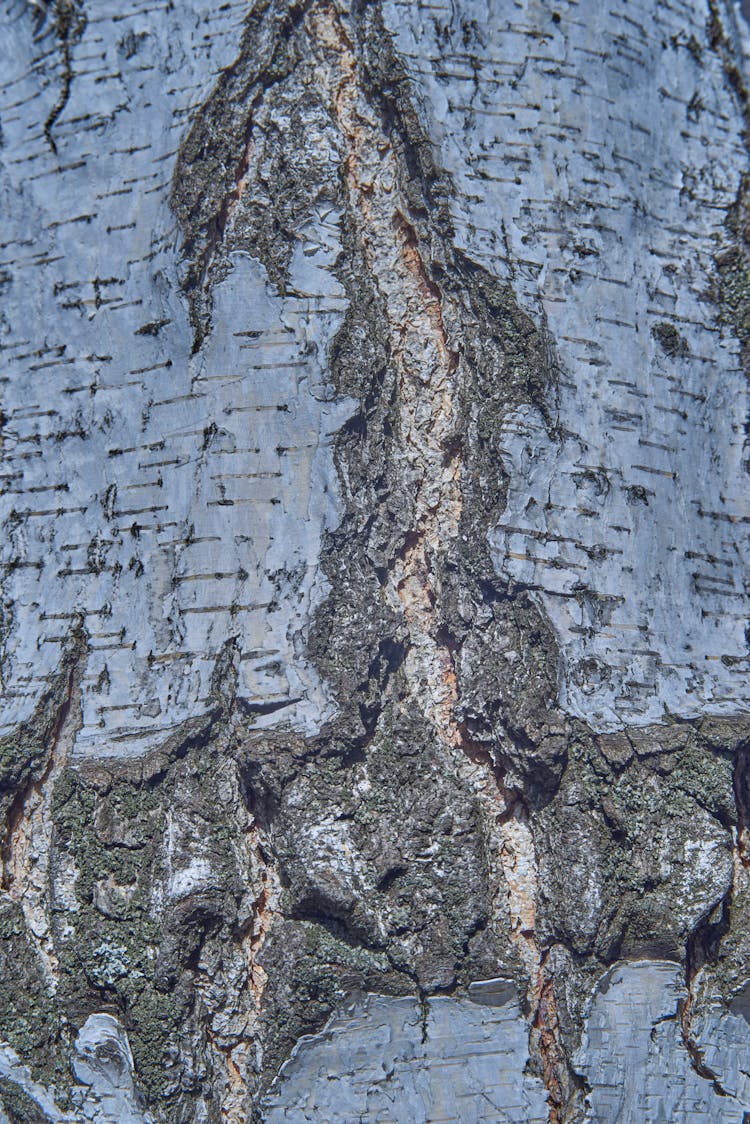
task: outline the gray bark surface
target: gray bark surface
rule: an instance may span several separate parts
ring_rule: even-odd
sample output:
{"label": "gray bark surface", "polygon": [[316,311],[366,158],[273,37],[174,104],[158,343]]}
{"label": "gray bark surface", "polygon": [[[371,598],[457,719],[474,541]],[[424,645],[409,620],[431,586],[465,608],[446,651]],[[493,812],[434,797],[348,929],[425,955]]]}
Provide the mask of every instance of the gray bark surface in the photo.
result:
{"label": "gray bark surface", "polygon": [[245,1122],[737,1122],[750,1120],[750,678],[748,674],[748,378],[750,362],[750,26],[734,0],[450,0],[145,1],[126,10],[112,0],[0,0],[0,693],[0,1124]]}

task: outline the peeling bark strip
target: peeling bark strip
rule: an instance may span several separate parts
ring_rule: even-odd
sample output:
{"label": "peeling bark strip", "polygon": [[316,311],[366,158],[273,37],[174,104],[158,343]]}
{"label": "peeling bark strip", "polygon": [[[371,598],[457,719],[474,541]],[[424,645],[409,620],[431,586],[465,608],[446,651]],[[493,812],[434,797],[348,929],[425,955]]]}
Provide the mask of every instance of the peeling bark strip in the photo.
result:
{"label": "peeling bark strip", "polygon": [[123,11],[114,0],[0,0],[6,35],[0,47],[0,186],[3,208],[2,316],[0,710],[0,1119],[165,1124],[398,1119],[564,1124],[661,1119],[741,1123],[750,1112],[748,1065],[750,679],[746,661],[748,277],[747,29],[730,0],[634,0],[607,8],[591,0],[458,0],[450,5],[392,0],[186,0]]}

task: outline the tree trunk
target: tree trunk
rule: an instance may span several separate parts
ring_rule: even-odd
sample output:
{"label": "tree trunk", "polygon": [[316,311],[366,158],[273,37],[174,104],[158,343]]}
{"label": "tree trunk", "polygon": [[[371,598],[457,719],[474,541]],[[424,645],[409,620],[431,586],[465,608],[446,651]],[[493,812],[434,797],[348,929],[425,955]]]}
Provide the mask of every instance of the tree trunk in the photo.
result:
{"label": "tree trunk", "polygon": [[124,8],[113,0],[0,0],[2,462],[0,1038],[0,1122],[454,1121],[738,1122],[750,1118],[750,944],[747,390],[750,361],[750,28],[732,0],[370,0],[170,0]]}

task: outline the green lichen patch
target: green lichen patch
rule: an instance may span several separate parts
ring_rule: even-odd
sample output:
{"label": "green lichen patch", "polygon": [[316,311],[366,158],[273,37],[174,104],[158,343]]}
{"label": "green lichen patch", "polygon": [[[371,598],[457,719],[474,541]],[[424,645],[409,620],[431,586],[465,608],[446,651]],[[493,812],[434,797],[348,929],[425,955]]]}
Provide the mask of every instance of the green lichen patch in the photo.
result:
{"label": "green lichen patch", "polygon": [[698,993],[713,1001],[717,996],[729,1005],[737,995],[745,994],[750,982],[748,967],[750,960],[750,888],[745,866],[736,881],[731,898],[726,904],[723,911],[717,911],[713,920],[713,932],[708,932],[709,942],[699,944],[696,949],[696,968],[702,969],[698,982]]}
{"label": "green lichen patch", "polygon": [[0,1105],[5,1111],[9,1124],[56,1124],[32,1097],[21,1088],[17,1083],[5,1078],[0,1078]]}
{"label": "green lichen patch", "polygon": [[[52,983],[26,928],[22,906],[5,891],[5,884],[0,899],[0,1037],[9,1043],[40,1080],[65,1085],[69,1079],[67,1060],[70,1043],[70,1031],[64,1016],[54,1001]],[[41,782],[52,764],[59,735],[72,706],[75,686],[86,648],[86,639],[82,628],[78,625],[72,631],[57,670],[39,700],[31,717],[14,731],[0,740],[0,813],[2,817],[3,859],[8,860],[12,843],[12,832],[23,817],[26,799],[32,785]]]}
{"label": "green lichen patch", "polygon": [[[58,837],[56,864],[61,880],[71,860],[76,871],[75,890],[77,906],[59,940],[60,969],[59,1002],[71,1020],[80,1025],[96,1006],[111,1005],[126,1014],[138,1074],[151,1096],[160,1097],[169,1086],[168,1037],[178,1033],[180,1019],[187,1017],[186,1009],[163,1011],[161,1049],[131,1016],[145,990],[153,990],[155,965],[162,929],[151,905],[152,888],[160,876],[160,844],[165,828],[164,800],[159,790],[143,791],[138,783],[114,779],[106,793],[97,792],[82,774],[70,768],[61,776],[55,791],[55,819]],[[123,889],[120,910],[106,907],[101,890],[108,885]]]}
{"label": "green lichen patch", "polygon": [[55,1009],[70,1026],[79,1027],[93,1010],[113,1010],[123,1022],[130,1040],[138,1080],[154,1110],[168,1121],[184,1120],[202,1096],[206,1112],[219,1112],[208,1080],[221,1063],[208,1041],[212,1019],[236,1005],[236,1034],[242,1034],[251,1005],[246,964],[237,949],[243,933],[237,922],[240,902],[253,888],[242,845],[247,820],[233,760],[222,737],[214,732],[197,741],[176,743],[175,752],[139,762],[77,764],[62,771],[53,793],[55,844],[51,860],[53,892],[59,897],[75,898],[55,925],[55,943],[59,964]]}
{"label": "green lichen patch", "polygon": [[665,321],[661,321],[652,326],[652,334],[659,344],[662,350],[668,357],[673,358],[685,356],[688,351],[687,342],[674,325]]}
{"label": "green lichen patch", "polygon": [[[540,934],[546,943],[562,942],[578,956],[593,956],[605,963],[626,955],[650,955],[683,959],[690,936],[728,895],[732,880],[732,832],[737,819],[734,792],[734,759],[730,748],[723,752],[710,745],[692,724],[675,724],[603,738],[601,747],[590,737],[582,736],[571,745],[568,763],[558,794],[535,820],[535,832],[540,856],[541,912]],[[630,741],[630,753],[616,742]]]}
{"label": "green lichen patch", "polygon": [[69,1044],[65,1024],[57,1010],[37,953],[29,938],[20,906],[4,895],[0,901],[0,1038],[9,1043],[41,1082],[64,1084],[68,1078],[66,1051]]}
{"label": "green lichen patch", "polygon": [[405,995],[414,993],[414,980],[395,970],[384,953],[358,947],[335,935],[325,926],[315,922],[287,920],[278,922],[273,928],[260,955],[260,963],[268,976],[270,985],[265,995],[259,1033],[264,1046],[263,1088],[267,1087],[301,1035],[318,1032],[337,1006],[353,994],[371,991],[382,994]]}
{"label": "green lichen patch", "polygon": [[721,254],[716,260],[720,279],[719,295],[718,299],[723,322],[730,327],[740,342],[744,363],[747,363],[748,351],[750,344],[750,258],[743,248],[736,246]]}
{"label": "green lichen patch", "polygon": [[[284,887],[282,907],[285,916],[321,924],[349,945],[385,955],[396,971],[412,977],[424,990],[446,988],[454,984],[473,936],[488,924],[490,907],[487,867],[477,809],[425,722],[416,716],[393,715],[386,709],[370,742],[351,756],[320,739],[318,751],[279,778],[270,760],[247,773],[258,801],[273,801],[272,839]],[[244,752],[257,755],[258,749],[249,742]]]}

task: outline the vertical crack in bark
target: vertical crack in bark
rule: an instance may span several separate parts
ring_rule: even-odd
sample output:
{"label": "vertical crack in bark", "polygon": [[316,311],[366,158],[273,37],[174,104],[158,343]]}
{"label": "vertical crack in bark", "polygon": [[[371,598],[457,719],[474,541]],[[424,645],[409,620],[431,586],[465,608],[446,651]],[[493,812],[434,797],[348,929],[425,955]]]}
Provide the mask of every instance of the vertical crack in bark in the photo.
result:
{"label": "vertical crack in bark", "polygon": [[74,638],[74,650],[64,674],[65,679],[52,725],[47,737],[47,757],[41,770],[17,794],[8,812],[7,829],[2,851],[2,888],[12,900],[21,906],[29,937],[39,956],[47,982],[53,991],[56,987],[59,973],[51,926],[52,906],[50,898],[50,858],[53,840],[52,800],[56,781],[65,768],[82,721],[81,694],[80,686],[85,657],[78,638]]}
{"label": "vertical crack in bark", "polygon": [[[462,721],[457,646],[444,620],[443,568],[452,545],[460,554],[460,539],[475,532],[462,527],[467,456],[462,388],[483,382],[468,364],[480,359],[458,342],[455,324],[468,314],[478,337],[485,319],[512,317],[492,343],[493,378],[501,378],[503,400],[536,396],[542,385],[540,372],[505,362],[499,338],[528,349],[531,326],[520,316],[509,294],[492,280],[474,309],[474,288],[469,295],[460,288],[472,276],[480,289],[479,269],[452,249],[447,258],[458,263],[452,275],[424,253],[425,233],[411,206],[423,176],[413,167],[412,134],[391,138],[385,85],[374,97],[359,73],[363,44],[331,0],[309,0],[290,9],[292,23],[312,39],[307,80],[324,95],[343,146],[341,198],[368,273],[384,309],[389,361],[395,374],[395,441],[390,453],[402,487],[410,490],[410,529],[379,572],[383,602],[405,624],[407,639],[398,679],[406,697],[389,694],[389,702],[405,716],[418,712],[434,731],[439,745],[479,808],[491,889],[491,910],[498,933],[509,930],[526,978],[532,1049],[538,1049],[550,1095],[551,1120],[558,1120],[559,1082],[555,1076],[562,1056],[551,974],[545,971],[536,937],[537,867],[529,811],[518,792],[505,785],[503,770]],[[194,251],[187,284],[198,348],[209,323],[206,312],[219,261],[252,180],[259,101],[265,91],[291,74],[299,47],[291,40],[282,64],[276,59],[276,47],[263,48],[264,65],[250,73],[253,45],[246,33],[238,62],[226,71],[184,147],[173,187],[173,202],[185,230],[187,251]],[[220,190],[209,186],[207,209],[189,186],[191,168],[200,166],[211,124],[224,121],[231,91],[237,123],[226,129],[221,144],[233,143]],[[256,902],[258,919],[243,939],[255,1003],[262,1003],[266,980],[255,960],[268,930],[276,889]],[[367,736],[372,737],[385,716],[384,695]],[[438,240],[447,247],[451,239],[436,228]],[[230,1085],[239,1080],[230,1068]]]}
{"label": "vertical crack in bark", "polygon": [[[243,1013],[245,1024],[238,1042],[228,1043],[213,1029],[211,1017],[205,1020],[206,1042],[224,1070],[224,1081],[219,1083],[218,1099],[221,1105],[221,1119],[228,1124],[244,1124],[250,1117],[250,1110],[257,1090],[258,1052],[262,1048],[256,1033],[268,976],[257,960],[278,911],[281,886],[277,871],[266,859],[258,827],[251,819],[244,843],[250,869],[248,881],[262,884],[259,891],[249,907],[249,917],[236,931],[237,944],[246,968],[246,983],[252,1002]],[[196,956],[195,986],[211,1015],[222,1014],[216,1004],[215,983],[210,967],[202,963],[200,949]]]}
{"label": "vertical crack in bark", "polygon": [[732,883],[723,898],[709,914],[698,922],[688,937],[685,948],[685,982],[687,995],[680,1008],[679,1015],[682,1040],[689,1057],[691,1066],[698,1076],[711,1082],[714,1090],[719,1096],[732,1096],[721,1084],[718,1074],[706,1063],[703,1051],[696,1040],[694,1032],[694,1012],[699,998],[703,976],[704,966],[715,963],[722,938],[730,929],[730,914],[733,897],[737,889],[736,876],[746,877],[743,866],[738,860],[738,851],[735,843],[734,852],[735,863]]}
{"label": "vertical crack in bark", "polygon": [[710,1082],[718,1096],[732,1096],[719,1080],[719,1075],[706,1064],[704,1054],[694,1037],[693,1028],[693,1013],[697,998],[700,978],[700,970],[695,968],[695,937],[691,937],[688,943],[686,970],[687,997],[683,1002],[679,1013],[681,1036],[692,1067],[697,1075]]}
{"label": "vertical crack in bark", "polygon": [[252,1091],[249,1087],[247,1077],[255,1068],[255,1053],[258,1047],[256,1030],[268,977],[258,960],[278,910],[281,891],[280,879],[274,867],[265,861],[258,825],[254,824],[249,828],[247,843],[259,866],[260,892],[252,904],[251,916],[241,940],[242,951],[247,965],[249,987],[254,1003],[254,1009],[250,1014],[247,1030],[241,1042],[226,1053],[228,1089],[222,1105],[223,1118],[230,1124],[243,1124],[247,1119],[248,1106],[251,1102]]}
{"label": "vertical crack in bark", "polygon": [[392,357],[398,371],[398,416],[400,448],[415,495],[413,529],[387,577],[385,600],[402,611],[409,628],[410,643],[403,667],[412,695],[412,702],[423,709],[446,745],[457,745],[457,731],[453,715],[457,694],[452,655],[440,639],[435,607],[440,595],[434,579],[434,559],[457,534],[461,511],[460,455],[451,449],[455,420],[452,392],[458,357],[449,347],[443,324],[439,293],[427,279],[414,232],[399,209],[396,187],[398,174],[394,152],[374,121],[358,87],[354,52],[335,13],[327,8],[313,12],[312,21],[319,38],[336,50],[340,68],[335,96],[338,120],[347,144],[346,184],[351,210],[360,216],[360,237],[369,266],[385,300]]}
{"label": "vertical crack in bark", "polygon": [[533,1033],[537,1036],[539,1053],[542,1059],[544,1083],[548,1091],[549,1099],[549,1109],[548,1118],[549,1124],[557,1124],[562,1121],[565,1099],[559,1074],[569,1068],[561,1045],[559,1024],[554,987],[554,979],[547,966],[547,953],[540,958],[535,991],[536,1005],[533,1020]]}
{"label": "vertical crack in bark", "polygon": [[[206,1020],[206,1040],[224,1068],[225,1082],[221,1097],[221,1118],[228,1124],[244,1124],[248,1120],[256,1089],[255,1078],[258,1067],[258,1049],[257,1026],[268,976],[257,961],[278,910],[281,888],[278,872],[268,860],[260,826],[244,794],[242,778],[237,771],[235,775],[237,806],[245,811],[244,837],[240,845],[247,881],[257,892],[244,914],[237,918],[234,934],[245,965],[247,986],[252,1000],[252,1009],[246,1011],[247,1022],[239,1041],[234,1044],[222,1043],[212,1028],[210,1020]],[[236,738],[242,726],[242,708],[237,696],[239,650],[236,638],[232,637],[224,645],[217,659],[211,682],[211,696],[216,706],[221,739],[227,752],[236,751]],[[203,992],[207,1010],[217,1009],[211,994],[214,983],[211,971],[202,967],[199,954],[196,989]]]}
{"label": "vertical crack in bark", "polygon": [[57,156],[57,144],[51,131],[68,103],[73,79],[73,73],[71,53],[72,47],[81,37],[86,23],[86,18],[76,0],[55,0],[53,11],[58,49],[60,54],[62,71],[60,92],[56,101],[44,123],[44,135],[53,153]]}
{"label": "vertical crack in bark", "polygon": [[687,996],[681,1005],[679,1014],[682,1040],[694,1071],[702,1078],[710,1082],[715,1092],[721,1096],[733,1097],[732,1093],[724,1087],[718,1074],[708,1065],[694,1032],[695,1009],[700,999],[706,996],[708,990],[704,985],[704,969],[714,967],[720,959],[722,941],[734,926],[732,911],[735,902],[743,900],[748,893],[750,858],[747,851],[748,811],[748,744],[744,740],[736,748],[732,778],[737,817],[733,834],[732,849],[733,867],[731,884],[723,899],[708,916],[698,923],[687,939],[685,950],[685,980]]}
{"label": "vertical crack in bark", "polygon": [[[236,817],[233,847],[248,890],[235,916],[226,915],[226,942],[233,950],[225,962],[219,989],[213,966],[216,949],[207,938],[205,956],[202,943],[194,954],[194,986],[204,1005],[203,1021],[207,1044],[218,1064],[215,1077],[210,1084],[223,1121],[227,1124],[243,1124],[252,1117],[252,1108],[258,1089],[258,1072],[262,1065],[263,1044],[258,1032],[267,977],[259,962],[264,943],[278,913],[281,884],[276,868],[269,859],[267,842],[252,810],[247,808],[240,794],[242,786],[239,774],[235,774],[236,790],[230,806],[244,811],[246,818],[244,824]],[[228,1020],[225,1008],[230,997],[221,993],[229,981],[237,991],[231,995],[232,1015]],[[229,708],[233,720],[237,717],[233,699]]]}
{"label": "vertical crack in bark", "polygon": [[385,300],[392,356],[398,370],[398,410],[400,449],[415,490],[413,529],[386,577],[385,596],[392,607],[401,609],[410,636],[403,667],[409,693],[406,705],[421,709],[477,798],[489,828],[490,846],[502,867],[511,922],[511,935],[529,980],[527,997],[532,1010],[532,1033],[537,1035],[549,1100],[551,1124],[559,1121],[562,1099],[558,1070],[566,1065],[560,1043],[553,980],[545,970],[536,935],[537,868],[533,840],[524,803],[506,792],[496,770],[489,770],[457,716],[459,696],[454,656],[437,612],[441,594],[436,562],[458,535],[462,509],[462,453],[457,441],[455,379],[463,358],[448,339],[443,318],[442,293],[429,277],[420,253],[418,235],[398,205],[396,157],[359,87],[354,48],[334,8],[323,6],[311,9],[310,21],[319,40],[334,51],[337,62],[334,101],[338,122],[346,142],[345,181],[350,208],[359,218],[359,235],[369,267]]}

